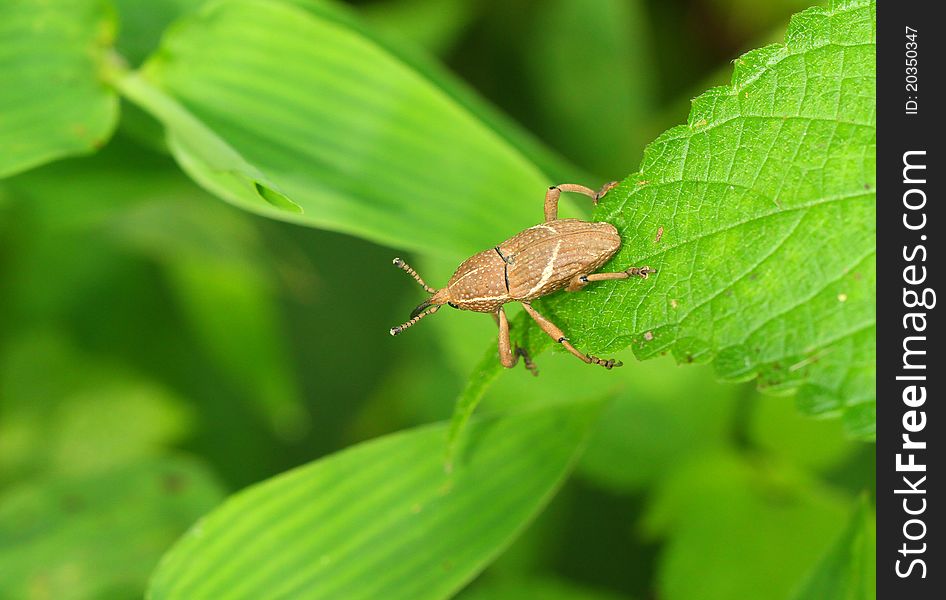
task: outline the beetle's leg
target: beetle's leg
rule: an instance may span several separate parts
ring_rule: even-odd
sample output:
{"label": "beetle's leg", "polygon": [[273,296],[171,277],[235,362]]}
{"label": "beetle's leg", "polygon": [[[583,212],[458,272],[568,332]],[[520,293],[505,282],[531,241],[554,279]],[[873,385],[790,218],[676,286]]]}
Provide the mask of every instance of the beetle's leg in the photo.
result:
{"label": "beetle's leg", "polygon": [[538,376],[538,371],[529,354],[523,349],[517,345],[514,350],[512,349],[509,334],[509,324],[504,310],[501,306],[496,313],[492,313],[495,321],[499,327],[499,352],[502,365],[507,368],[513,368],[516,364],[521,356],[526,367],[534,376]]}
{"label": "beetle's leg", "polygon": [[617,186],[621,182],[617,181],[612,181],[605,184],[597,191],[595,195],[594,204],[596,205],[600,199],[606,195],[610,190]]}
{"label": "beetle's leg", "polygon": [[581,185],[575,184],[561,184],[549,187],[546,194],[544,209],[546,222],[558,219],[558,205],[561,192],[577,192],[589,196],[597,203],[596,193],[591,189]]}
{"label": "beetle's leg", "polygon": [[566,290],[571,292],[583,289],[588,283],[597,281],[627,279],[634,276],[646,279],[652,274],[656,273],[656,270],[648,266],[642,267],[631,267],[621,272],[597,273],[577,275],[570,280]]}
{"label": "beetle's leg", "polygon": [[561,192],[573,192],[580,193],[592,198],[594,205],[611,189],[617,185],[618,181],[612,181],[604,185],[596,192],[588,187],[576,184],[561,184],[548,188],[545,201],[545,222],[558,219],[558,204]]}
{"label": "beetle's leg", "polygon": [[648,266],[642,267],[631,267],[621,272],[598,273],[594,273],[584,276],[585,283],[589,282],[609,280],[624,279],[632,277],[639,277],[646,280],[650,274],[654,274],[658,271]]}
{"label": "beetle's leg", "polygon": [[392,261],[394,265],[407,273],[429,293],[435,293],[439,291],[427,285],[422,278],[418,275],[414,269],[410,267],[407,263],[400,258],[396,258]]}
{"label": "beetle's leg", "polygon": [[623,363],[614,359],[602,359],[595,356],[582,353],[579,351],[570,343],[562,330],[535,310],[530,304],[523,302],[523,306],[529,314],[543,330],[547,334],[555,341],[562,344],[567,350],[582,361],[587,363],[600,365],[609,370],[614,367],[618,367],[623,365]]}
{"label": "beetle's leg", "polygon": [[509,325],[508,320],[502,307],[500,307],[498,311],[493,314],[499,329],[499,334],[498,341],[500,360],[503,366],[507,368],[512,368],[517,364],[519,356],[512,352],[509,334]]}
{"label": "beetle's leg", "polygon": [[515,349],[515,352],[517,355],[522,357],[524,364],[527,370],[534,376],[538,376],[539,372],[537,367],[532,360],[531,357],[527,351],[521,347],[517,345]]}

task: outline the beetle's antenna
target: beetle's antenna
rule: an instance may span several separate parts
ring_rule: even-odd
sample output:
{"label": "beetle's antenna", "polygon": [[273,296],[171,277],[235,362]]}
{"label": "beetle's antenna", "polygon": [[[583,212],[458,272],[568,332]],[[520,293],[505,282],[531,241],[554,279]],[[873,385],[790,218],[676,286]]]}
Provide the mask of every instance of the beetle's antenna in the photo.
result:
{"label": "beetle's antenna", "polygon": [[425,317],[438,311],[443,306],[438,304],[432,306],[426,310],[417,314],[408,321],[403,324],[390,329],[390,333],[393,337],[397,335],[413,325]]}
{"label": "beetle's antenna", "polygon": [[414,269],[410,267],[407,263],[400,258],[396,258],[392,261],[394,265],[407,273],[425,289],[429,293],[436,293],[437,290],[427,285]]}

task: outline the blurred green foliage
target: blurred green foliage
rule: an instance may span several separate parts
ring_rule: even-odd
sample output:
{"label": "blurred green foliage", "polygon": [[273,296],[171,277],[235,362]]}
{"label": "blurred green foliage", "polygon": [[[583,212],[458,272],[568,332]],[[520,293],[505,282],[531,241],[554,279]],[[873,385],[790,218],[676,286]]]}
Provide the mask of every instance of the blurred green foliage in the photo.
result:
{"label": "blurred green foliage", "polygon": [[[806,7],[795,0],[759,4],[741,0],[369,1],[339,9],[332,2],[293,0],[270,10],[247,0],[222,0],[215,10],[232,16],[228,24],[253,39],[252,16],[316,15],[330,25],[288,18],[283,45],[335,41],[366,58],[365,73],[320,73],[304,60],[291,101],[254,122],[247,108],[280,95],[287,82],[241,92],[226,60],[262,59],[236,44],[229,56],[211,56],[176,25],[168,31],[175,51],[163,50],[153,59],[168,69],[149,83],[159,106],[170,92],[197,117],[211,104],[234,111],[223,125],[237,158],[253,157],[275,193],[312,199],[305,218],[331,232],[267,219],[222,203],[183,174],[173,155],[200,184],[231,199],[256,190],[240,162],[210,165],[199,151],[215,140],[173,109],[158,111],[172,139],[149,113],[123,101],[116,135],[94,156],[69,158],[0,180],[0,598],[139,598],[159,558],[192,523],[238,489],[376,436],[447,418],[472,366],[495,339],[495,326],[482,315],[445,313],[393,341],[386,332],[418,302],[417,289],[388,263],[407,249],[430,284],[441,284],[464,253],[540,216],[543,186],[561,178],[616,179],[636,170],[646,141],[687,118],[690,97],[730,79],[731,59],[782,36],[790,14]],[[720,384],[708,365],[677,366],[668,356],[640,363],[625,349],[623,370],[600,373],[556,352],[542,355],[538,380],[519,369],[502,375],[485,394],[484,413],[606,400],[573,474],[538,518],[501,554],[512,535],[498,536],[453,587],[493,561],[458,597],[512,599],[871,598],[872,533],[873,445],[847,439],[839,422],[802,417],[789,397],[762,397],[751,384]],[[59,2],[58,11],[80,10],[81,20],[54,14],[24,28],[21,14],[49,3],[0,0],[0,70],[18,74],[0,93],[0,173],[9,174],[53,158],[92,151],[111,130],[114,95],[87,77],[124,68],[103,52],[99,66],[69,54],[73,43],[100,50],[112,43],[131,67],[146,62],[169,25],[199,4],[176,0]],[[16,91],[49,78],[22,56],[35,56],[61,80],[30,109],[29,152],[13,162]],[[411,128],[400,132],[391,96],[405,80],[424,87]],[[320,82],[339,80],[376,96],[368,107],[352,102],[318,105]],[[287,153],[277,144],[281,130],[334,131],[316,144]],[[397,155],[378,155],[358,110],[371,111]],[[337,225],[329,209],[350,209],[350,201],[367,215],[363,231]],[[186,53],[206,60],[204,78],[170,68]],[[490,511],[470,506],[454,518],[488,529]],[[376,181],[350,179],[355,163],[386,173]],[[300,58],[283,46],[269,58],[277,67]],[[541,432],[540,424],[506,429],[511,447],[523,431]],[[407,470],[377,473],[377,486],[398,481]],[[422,530],[394,529],[423,546]],[[564,457],[568,440],[542,440]],[[296,218],[267,204],[259,212]],[[322,522],[297,532],[309,540]],[[48,53],[28,54],[52,39]]]}

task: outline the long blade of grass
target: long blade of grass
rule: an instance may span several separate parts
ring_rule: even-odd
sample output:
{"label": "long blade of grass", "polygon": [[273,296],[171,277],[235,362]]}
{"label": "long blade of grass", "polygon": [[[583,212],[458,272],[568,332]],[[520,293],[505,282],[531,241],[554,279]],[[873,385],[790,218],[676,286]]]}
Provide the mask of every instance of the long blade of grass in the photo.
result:
{"label": "long blade of grass", "polygon": [[406,600],[443,599],[456,592],[502,550],[550,499],[577,457],[601,404],[597,402],[578,402],[496,418],[476,420],[470,428],[469,446],[449,474],[443,466],[444,425],[423,427],[364,443],[257,485],[238,494],[198,523],[167,555],[155,574],[150,591],[153,599],[190,598],[325,598]]}

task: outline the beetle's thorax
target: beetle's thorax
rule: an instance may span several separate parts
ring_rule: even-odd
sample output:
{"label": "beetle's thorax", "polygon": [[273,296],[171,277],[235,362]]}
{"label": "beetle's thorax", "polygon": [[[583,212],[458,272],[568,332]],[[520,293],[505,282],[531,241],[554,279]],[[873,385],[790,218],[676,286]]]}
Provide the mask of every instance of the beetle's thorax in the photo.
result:
{"label": "beetle's thorax", "polygon": [[521,232],[495,247],[477,254],[462,263],[442,292],[444,301],[461,309],[482,312],[493,312],[506,302],[535,299],[564,288],[574,276],[594,272],[609,260],[620,248],[620,238],[616,229],[609,223],[587,222],[574,219],[562,219],[536,225]]}

